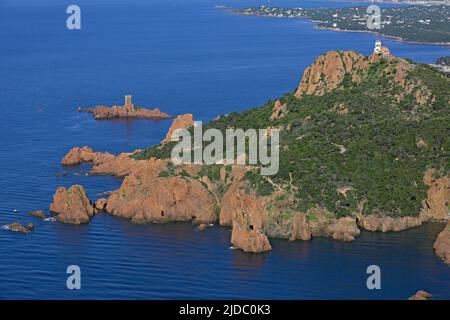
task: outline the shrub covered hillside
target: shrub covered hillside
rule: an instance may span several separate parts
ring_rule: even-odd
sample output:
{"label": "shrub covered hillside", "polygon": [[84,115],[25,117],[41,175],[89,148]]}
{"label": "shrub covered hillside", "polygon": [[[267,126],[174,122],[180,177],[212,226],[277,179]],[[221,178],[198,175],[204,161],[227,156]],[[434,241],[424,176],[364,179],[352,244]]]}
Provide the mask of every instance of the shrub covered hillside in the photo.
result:
{"label": "shrub covered hillside", "polygon": [[[418,215],[426,197],[427,186],[423,182],[424,172],[429,168],[434,168],[436,177],[449,174],[450,162],[450,78],[431,67],[392,57],[365,57],[354,52],[333,51],[318,57],[312,66],[307,69],[297,90],[275,101],[270,101],[261,107],[239,113],[232,113],[211,122],[206,126],[222,129],[232,127],[245,129],[254,128],[281,128],[280,167],[278,174],[269,178],[250,172],[244,177],[259,195],[269,195],[276,186],[295,196],[291,204],[296,211],[306,212],[310,208],[320,206],[340,217],[358,212],[365,214],[378,213],[396,216],[409,216]],[[140,159],[153,156],[167,158],[173,143],[147,149],[133,157]]]}

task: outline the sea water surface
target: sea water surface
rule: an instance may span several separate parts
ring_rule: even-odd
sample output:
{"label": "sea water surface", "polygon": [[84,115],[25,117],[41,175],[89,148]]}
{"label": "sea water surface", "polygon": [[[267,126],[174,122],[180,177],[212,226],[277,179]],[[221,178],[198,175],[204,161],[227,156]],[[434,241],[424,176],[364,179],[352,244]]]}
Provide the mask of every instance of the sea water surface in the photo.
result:
{"label": "sea water surface", "polygon": [[[0,5],[0,226],[16,221],[36,224],[35,232],[25,235],[0,229],[0,299],[7,299],[161,299],[235,299],[404,299],[421,289],[429,291],[438,299],[450,299],[450,269],[434,255],[432,244],[444,225],[435,223],[401,233],[385,234],[364,232],[354,243],[343,243],[325,239],[293,243],[272,239],[273,251],[257,255],[230,249],[230,230],[216,226],[200,233],[189,222],[161,225],[133,225],[129,221],[102,214],[95,216],[88,225],[74,226],[27,217],[27,211],[39,209],[47,210],[57,186],[84,185],[93,200],[101,197],[100,193],[118,188],[122,180],[106,176],[84,177],[90,166],[63,168],[58,164],[66,152],[74,146],[88,145],[97,150],[118,153],[156,144],[164,137],[171,121],[128,120],[94,121],[89,114],[76,113],[77,106],[109,105],[122,103],[124,94],[132,94],[135,103],[144,107],[157,107],[170,114],[193,113],[196,119],[208,121],[221,114],[258,106],[296,88],[305,68],[320,54],[330,50],[355,50],[368,55],[377,37],[371,34],[335,32],[314,29],[312,23],[294,19],[276,19],[233,15],[213,5],[248,6],[269,4],[265,1],[143,0],[120,1],[78,0],[82,13],[82,31],[68,31],[65,25],[66,9],[71,2],[58,0],[23,1],[1,0]],[[396,55],[431,64],[438,57],[450,54],[449,47],[409,44],[386,39],[384,43]],[[82,289],[70,291],[66,286],[68,265],[79,265],[82,272]],[[382,273],[382,290],[368,290],[366,268],[374,264],[380,266]],[[350,4],[320,1],[271,1],[270,5],[299,6],[330,6]],[[65,177],[54,176],[63,171],[69,172]]]}

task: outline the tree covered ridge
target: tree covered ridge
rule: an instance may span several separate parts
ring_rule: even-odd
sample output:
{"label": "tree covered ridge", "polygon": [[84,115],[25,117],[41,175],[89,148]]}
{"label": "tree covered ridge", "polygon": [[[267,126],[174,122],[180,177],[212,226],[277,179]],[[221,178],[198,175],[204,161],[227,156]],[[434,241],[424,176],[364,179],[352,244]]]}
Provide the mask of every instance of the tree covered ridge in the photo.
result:
{"label": "tree covered ridge", "polygon": [[[335,89],[320,96],[304,94],[298,98],[289,92],[278,100],[286,106],[286,111],[276,119],[271,118],[276,101],[269,101],[261,107],[238,113],[234,112],[210,122],[206,127],[224,130],[231,127],[244,129],[281,128],[280,147],[280,168],[277,174],[269,178],[253,173],[248,174],[244,177],[259,195],[269,195],[276,185],[288,194],[290,209],[286,214],[302,211],[318,206],[324,208],[338,216],[350,215],[359,212],[363,214],[378,213],[394,216],[409,216],[418,215],[426,197],[427,186],[423,183],[424,172],[429,168],[435,168],[438,176],[449,175],[450,165],[450,78],[431,67],[396,58],[382,59],[371,63],[365,70],[359,70],[358,81],[350,74],[346,74],[343,82]],[[153,157],[168,158],[174,143],[150,148],[132,156],[138,159]],[[396,71],[400,63],[409,66],[400,77]]]}

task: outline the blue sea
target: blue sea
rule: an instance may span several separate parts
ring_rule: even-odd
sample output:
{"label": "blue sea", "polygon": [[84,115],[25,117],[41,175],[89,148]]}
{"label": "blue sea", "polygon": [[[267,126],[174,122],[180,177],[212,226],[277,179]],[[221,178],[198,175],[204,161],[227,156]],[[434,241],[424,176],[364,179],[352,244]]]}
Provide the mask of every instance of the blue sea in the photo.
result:
{"label": "blue sea", "polygon": [[[220,4],[236,7],[267,5],[316,7],[351,5],[347,3],[319,1],[181,0],[139,0],[122,1],[78,0],[73,2],[81,7],[82,29],[70,31],[66,28],[66,8],[71,2],[63,0],[0,0],[0,225],[18,221],[37,225],[33,233],[21,234],[0,229],[0,299],[405,299],[420,289],[431,292],[436,299],[450,299],[450,269],[435,256],[431,245],[444,225],[433,223],[401,233],[384,234],[363,232],[352,244],[317,238],[309,242],[293,242],[272,239],[273,251],[257,255],[230,249],[230,230],[216,226],[200,233],[189,223],[158,225],[133,225],[129,221],[104,214],[96,215],[89,224],[80,226],[64,225],[27,216],[28,211],[39,209],[47,211],[57,186],[84,185],[93,200],[100,198],[102,192],[117,189],[122,180],[107,176],[84,176],[90,167],[62,168],[59,162],[71,147],[87,145],[99,151],[122,152],[157,144],[164,136],[171,121],[128,120],[94,121],[89,114],[77,113],[77,106],[121,104],[125,94],[132,94],[135,104],[145,107],[157,107],[170,114],[193,113],[197,120],[208,121],[222,114],[258,106],[295,89],[304,70],[320,54],[330,50],[355,50],[369,55],[377,36],[369,34],[337,32],[313,29],[313,23],[295,19],[277,19],[234,15],[213,5]],[[394,55],[429,64],[441,56],[450,55],[449,47],[403,43],[382,39]],[[81,269],[81,290],[68,290],[66,286],[68,265],[78,265]],[[381,269],[381,290],[367,290],[368,265],[378,265]],[[69,174],[60,178],[55,175],[67,170]]]}

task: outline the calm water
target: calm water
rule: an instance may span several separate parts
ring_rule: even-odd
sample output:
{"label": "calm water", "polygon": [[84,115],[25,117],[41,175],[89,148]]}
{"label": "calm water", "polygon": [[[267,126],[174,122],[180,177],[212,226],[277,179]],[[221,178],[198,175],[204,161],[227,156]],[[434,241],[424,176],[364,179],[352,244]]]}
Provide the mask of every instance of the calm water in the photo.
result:
{"label": "calm water", "polygon": [[[135,226],[124,220],[105,215],[97,215],[88,226],[70,226],[35,220],[26,216],[27,211],[47,208],[58,185],[84,184],[93,200],[100,197],[99,193],[119,188],[120,180],[110,177],[82,177],[75,174],[89,170],[88,166],[71,169],[66,177],[54,176],[64,169],[58,164],[63,155],[73,146],[89,145],[95,149],[114,152],[129,151],[159,142],[170,125],[170,121],[112,121],[96,122],[87,115],[76,113],[76,106],[121,103],[124,94],[132,93],[136,104],[148,107],[158,107],[172,115],[191,111],[197,119],[207,121],[218,115],[259,105],[295,88],[305,67],[319,54],[334,49],[355,50],[369,55],[376,37],[368,34],[339,33],[311,28],[311,23],[298,20],[234,16],[214,8],[215,1],[127,1],[127,6],[115,1],[76,1],[82,8],[82,32],[68,31],[65,27],[67,0],[23,1],[0,0],[0,182],[0,225],[15,221],[36,223],[36,232],[26,235],[0,230],[0,298],[140,298],[283,298],[298,299],[321,298],[389,298],[404,299],[419,289],[429,290],[437,298],[450,298],[450,270],[433,254],[432,243],[443,225],[435,224],[397,234],[364,233],[354,243],[346,244],[326,239],[292,243],[280,240],[273,240],[273,251],[258,256],[229,249],[230,231],[216,226],[200,234],[189,224]],[[385,40],[393,53],[422,62],[434,62],[437,57],[450,54],[450,48],[408,44]],[[376,292],[365,289],[366,267],[376,263],[382,268],[382,290]],[[66,266],[78,264],[82,270],[82,291],[66,290]],[[315,1],[271,1],[271,5],[324,6],[330,3]],[[262,5],[260,1],[228,1],[219,2],[233,6]]]}

